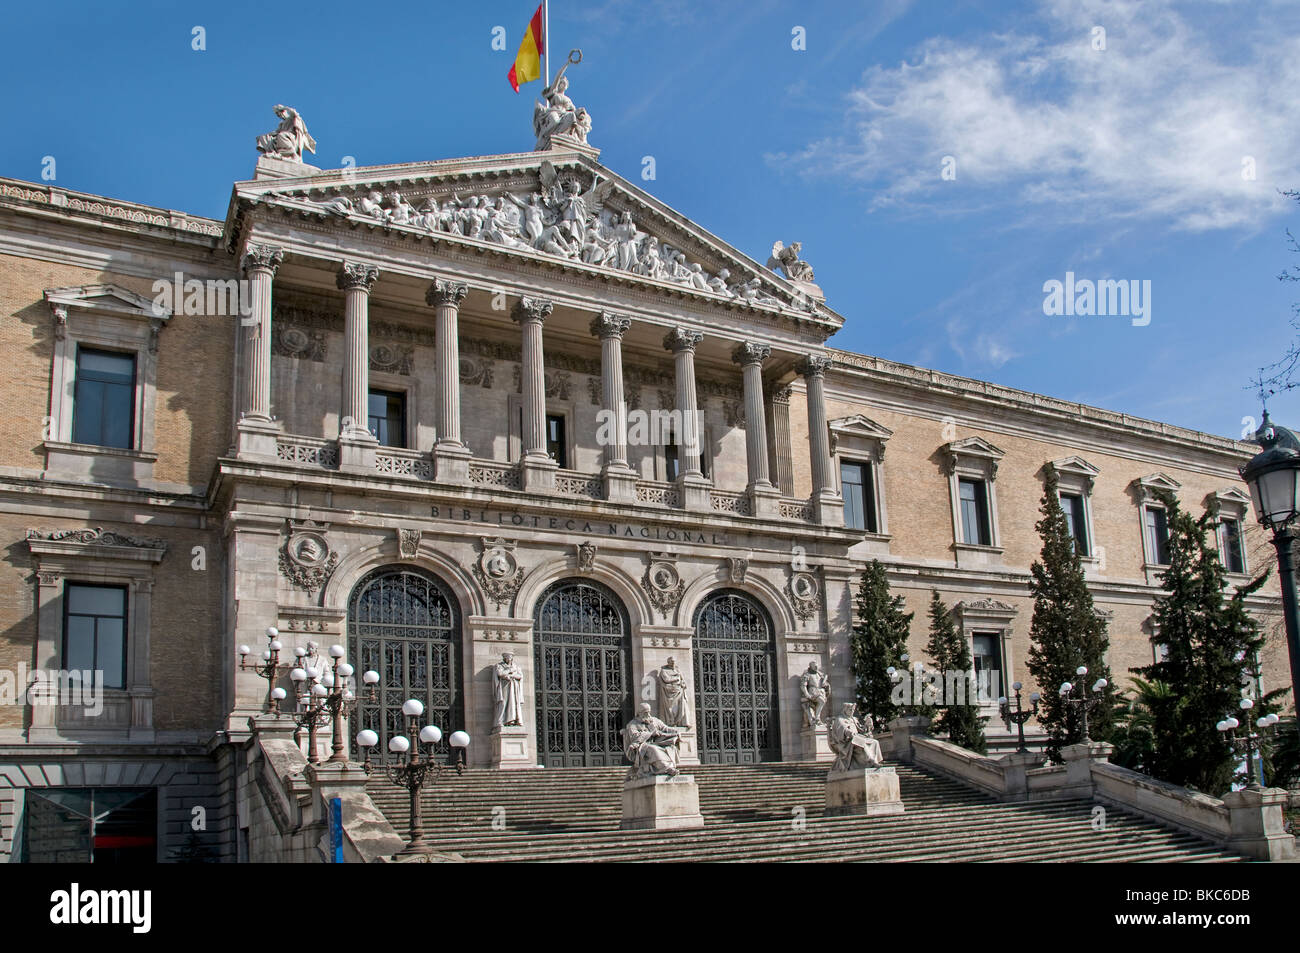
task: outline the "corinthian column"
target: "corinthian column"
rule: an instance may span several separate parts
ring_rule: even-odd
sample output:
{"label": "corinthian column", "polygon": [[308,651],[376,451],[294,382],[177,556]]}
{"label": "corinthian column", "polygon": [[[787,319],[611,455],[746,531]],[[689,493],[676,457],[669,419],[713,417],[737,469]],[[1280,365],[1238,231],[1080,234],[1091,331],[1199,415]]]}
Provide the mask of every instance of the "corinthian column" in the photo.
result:
{"label": "corinthian column", "polygon": [[468,481],[469,450],[462,441],[461,430],[458,331],[458,310],[468,291],[467,284],[437,279],[427,292],[426,301],[435,307],[436,378],[437,382],[435,423],[437,434],[434,453],[436,479],[442,482],[463,483]]}
{"label": "corinthian column", "polygon": [[809,356],[796,370],[805,378],[809,433],[809,441],[812,475],[812,503],[815,521],[826,525],[843,526],[843,506],[833,481],[824,388],[825,373],[833,361],[827,356]]}
{"label": "corinthian column", "polygon": [[675,409],[680,420],[680,428],[676,431],[679,441],[679,476],[682,504],[687,510],[710,510],[709,481],[703,477],[700,467],[700,439],[699,416],[694,364],[695,349],[703,337],[702,333],[679,327],[669,332],[664,338],[664,348],[674,353],[676,390]]}
{"label": "corinthian column", "polygon": [[553,304],[546,300],[522,297],[513,310],[512,317],[522,328],[521,360],[522,364],[521,380],[523,411],[521,477],[524,490],[554,490],[554,475],[558,465],[547,455],[545,423],[546,406],[542,328],[545,321],[553,309]]}
{"label": "corinthian column", "polygon": [[743,342],[734,349],[731,359],[742,367],[748,478],[747,490],[751,498],[751,512],[756,516],[775,516],[779,509],[779,493],[772,484],[769,475],[765,412],[762,385],[762,364],[771,354],[770,346],[754,342]]}
{"label": "corinthian column", "polygon": [[275,274],[284,256],[283,250],[274,246],[249,244],[242,260],[242,266],[250,281],[251,311],[245,320],[247,328],[243,351],[246,362],[243,375],[244,389],[238,426],[238,456],[242,458],[257,457],[274,459],[276,455],[275,435],[280,430],[270,416],[271,345],[272,323],[272,285]]}
{"label": "corinthian column", "polygon": [[344,361],[340,415],[340,469],[347,472],[370,471],[374,469],[377,438],[368,431],[369,367],[368,322],[368,303],[370,290],[378,276],[377,267],[362,263],[343,262],[337,274],[337,287],[345,292]]}
{"label": "corinthian column", "polygon": [[636,476],[628,465],[627,412],[624,391],[621,345],[623,336],[630,327],[631,320],[626,316],[604,311],[591,322],[591,333],[601,339],[602,394],[602,420],[597,431],[598,441],[603,442],[603,465],[602,470],[607,500],[629,502],[634,502],[636,497]]}

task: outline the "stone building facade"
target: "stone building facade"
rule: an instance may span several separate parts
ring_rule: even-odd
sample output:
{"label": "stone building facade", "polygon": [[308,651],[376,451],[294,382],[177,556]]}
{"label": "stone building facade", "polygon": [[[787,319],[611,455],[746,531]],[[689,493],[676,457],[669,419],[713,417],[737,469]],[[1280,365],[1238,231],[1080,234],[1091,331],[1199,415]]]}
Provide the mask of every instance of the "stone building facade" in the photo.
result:
{"label": "stone building facade", "polygon": [[[35,832],[66,832],[71,819],[120,803],[125,833],[104,835],[102,850],[153,851],[159,859],[241,856],[239,753],[251,716],[267,707],[269,682],[239,664],[242,644],[255,662],[275,625],[285,646],[341,644],[357,667],[381,672],[379,695],[351,720],[386,737],[398,728],[401,701],[418,696],[442,728],[468,730],[472,766],[504,770],[622,762],[617,733],[635,701],[654,698],[653,674],[672,656],[685,676],[692,707],[684,760],[741,762],[816,757],[798,705],[800,676],[814,660],[829,672],[833,699],[852,697],[849,638],[857,573],[877,557],[916,613],[912,657],[922,660],[928,591],[939,589],[972,642],[990,699],[1025,673],[1031,606],[1027,588],[1045,467],[1054,466],[1072,503],[1098,605],[1109,617],[1114,672],[1151,661],[1149,617],[1158,586],[1159,528],[1149,493],[1166,486],[1191,508],[1218,502],[1243,580],[1268,560],[1236,471],[1251,445],[827,347],[842,323],[801,261],[760,265],[599,163],[596,150],[558,137],[548,151],[334,171],[264,157],[253,180],[237,183],[224,223],[15,180],[0,180],[0,342],[9,365],[0,432],[0,668],[19,689],[0,708],[0,857],[19,858]],[[108,673],[94,705],[32,697],[31,686],[87,664]],[[523,724],[494,727],[494,665],[509,651],[523,670]],[[1286,679],[1285,642],[1271,639],[1264,680]],[[1277,590],[1271,583],[1253,603],[1276,626]],[[604,248],[590,223],[598,214],[621,238]],[[89,849],[74,837],[67,858]]]}

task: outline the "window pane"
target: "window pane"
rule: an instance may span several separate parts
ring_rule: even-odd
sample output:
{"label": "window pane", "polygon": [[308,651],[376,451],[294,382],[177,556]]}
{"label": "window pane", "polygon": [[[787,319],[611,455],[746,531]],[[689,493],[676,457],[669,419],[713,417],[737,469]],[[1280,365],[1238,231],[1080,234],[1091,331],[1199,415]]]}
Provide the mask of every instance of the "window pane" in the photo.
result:
{"label": "window pane", "polygon": [[992,634],[975,634],[972,638],[972,652],[978,696],[981,701],[994,701],[1001,695],[1001,657],[999,636]]}
{"label": "window pane", "polygon": [[1075,550],[1082,556],[1088,556],[1089,552],[1084,511],[1083,500],[1081,496],[1070,494],[1061,494],[1060,500],[1067,524],[1067,530],[1073,542]]}
{"label": "window pane", "polygon": [[1227,571],[1235,573],[1245,573],[1244,553],[1240,521],[1226,518],[1221,521],[1220,527],[1221,549],[1223,553],[1224,564]]}
{"label": "window pane", "polygon": [[61,666],[66,670],[90,670],[94,668],[95,662],[94,638],[95,634],[95,618],[80,616],[72,616],[67,619],[65,653]]}
{"label": "window pane", "polygon": [[1168,565],[1169,561],[1168,550],[1168,536],[1167,517],[1163,508],[1153,507],[1148,507],[1146,511],[1147,539],[1147,555],[1156,565]]}
{"label": "window pane", "polygon": [[547,415],[546,422],[547,451],[556,461],[560,468],[568,469],[567,452],[567,445],[565,431],[565,421],[563,415]]}
{"label": "window pane", "polygon": [[976,545],[991,545],[991,534],[988,519],[987,500],[984,482],[980,480],[959,480],[959,496],[963,538],[964,543]]}
{"label": "window pane", "polygon": [[125,449],[133,447],[134,374],[135,356],[80,348],[77,355],[72,434],[73,442]]}
{"label": "window pane", "polygon": [[124,610],[125,600],[125,592],[122,588],[92,586],[69,584],[66,591],[69,613],[122,616]]}
{"label": "window pane", "polygon": [[864,474],[862,465],[850,462],[841,462],[841,490],[844,503],[844,519],[846,528],[866,529],[866,503],[863,484]]}
{"label": "window pane", "polygon": [[124,654],[124,638],[123,621],[119,618],[99,618],[97,622],[97,639],[95,668],[103,672],[103,685],[108,688],[123,688]]}
{"label": "window pane", "polygon": [[134,380],[134,356],[125,354],[97,351],[84,348],[79,351],[79,369],[85,376],[104,381],[132,384]]}

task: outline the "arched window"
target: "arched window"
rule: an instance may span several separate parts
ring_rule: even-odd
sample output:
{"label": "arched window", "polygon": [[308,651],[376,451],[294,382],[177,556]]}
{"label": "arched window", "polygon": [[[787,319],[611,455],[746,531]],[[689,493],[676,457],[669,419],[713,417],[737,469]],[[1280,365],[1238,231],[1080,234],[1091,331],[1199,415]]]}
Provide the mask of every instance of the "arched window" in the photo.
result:
{"label": "arched window", "polygon": [[740,590],[725,589],[712,592],[696,610],[694,622],[695,705],[699,755],[702,762],[732,764],[779,760],[780,754],[776,682],[774,629],[768,612],[753,598]]}
{"label": "arched window", "polygon": [[620,730],[631,715],[629,627],[623,603],[607,587],[591,581],[568,579],[552,584],[539,599],[534,618],[534,652],[536,684],[538,762],[548,767],[618,765],[624,762]]}
{"label": "arched window", "polygon": [[377,702],[368,702],[362,689],[354,731],[369,727],[380,735],[379,752],[386,752],[389,737],[406,732],[402,704],[411,697],[426,705],[422,723],[442,727],[445,738],[451,731],[465,727],[461,683],[461,622],[456,600],[444,583],[431,574],[414,568],[389,566],[373,570],[358,583],[350,596],[348,618],[349,656],[359,674],[370,669],[380,673]]}

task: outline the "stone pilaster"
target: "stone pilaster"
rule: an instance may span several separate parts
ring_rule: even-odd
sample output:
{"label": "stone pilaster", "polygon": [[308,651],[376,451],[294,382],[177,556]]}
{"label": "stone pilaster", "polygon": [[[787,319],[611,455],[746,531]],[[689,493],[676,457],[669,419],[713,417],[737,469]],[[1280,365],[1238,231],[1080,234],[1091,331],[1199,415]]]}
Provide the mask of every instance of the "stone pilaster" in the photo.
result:
{"label": "stone pilaster", "polygon": [[769,446],[769,473],[782,496],[790,497],[794,495],[793,463],[791,449],[790,414],[789,401],[791,392],[789,386],[781,386],[772,391],[767,407]]}
{"label": "stone pilaster", "polygon": [[244,388],[239,424],[238,454],[240,458],[276,459],[276,436],[280,429],[271,418],[270,409],[272,290],[273,279],[284,256],[283,250],[274,246],[249,244],[241,263],[251,285],[251,306],[243,350],[247,363],[243,375]]}
{"label": "stone pilaster", "polygon": [[812,503],[815,521],[824,525],[843,526],[843,505],[833,479],[824,389],[825,373],[833,361],[827,356],[809,356],[797,370],[805,378],[806,386],[812,478]]}
{"label": "stone pilaster", "polygon": [[521,435],[521,485],[524,490],[553,491],[555,484],[555,472],[559,465],[549,457],[546,448],[546,407],[543,342],[542,330],[544,322],[554,308],[552,302],[523,296],[513,310],[512,317],[522,328],[521,364],[521,383],[523,402],[523,429]]}
{"label": "stone pilaster", "polygon": [[695,349],[703,337],[702,333],[679,327],[669,332],[664,338],[664,348],[674,353],[676,386],[675,407],[681,419],[681,429],[679,437],[679,478],[682,506],[687,510],[706,511],[710,510],[709,481],[704,478],[700,466],[700,440],[698,403],[694,364]]}
{"label": "stone pilaster", "polygon": [[368,322],[368,303],[370,291],[378,276],[378,269],[370,264],[343,262],[337,274],[337,287],[345,292],[344,360],[339,438],[340,470],[344,472],[374,472],[377,440],[368,430],[369,368]]}
{"label": "stone pilaster", "polygon": [[591,333],[601,340],[602,396],[602,424],[597,428],[598,439],[604,442],[602,474],[604,481],[607,500],[618,502],[636,502],[636,474],[628,464],[627,425],[627,410],[625,401],[621,346],[623,336],[630,327],[631,320],[626,316],[606,311],[601,313],[591,322]]}
{"label": "stone pilaster", "polygon": [[437,382],[435,423],[437,433],[434,454],[436,480],[443,482],[464,484],[468,482],[470,451],[462,442],[461,431],[458,326],[459,306],[468,293],[467,284],[437,279],[426,294],[426,301],[435,307],[436,378]]}
{"label": "stone pilaster", "polygon": [[733,351],[731,360],[742,367],[745,419],[748,483],[747,491],[751,499],[751,511],[755,516],[774,517],[779,513],[779,493],[771,483],[768,466],[768,453],[762,380],[762,364],[772,354],[769,346],[754,342],[742,342]]}

